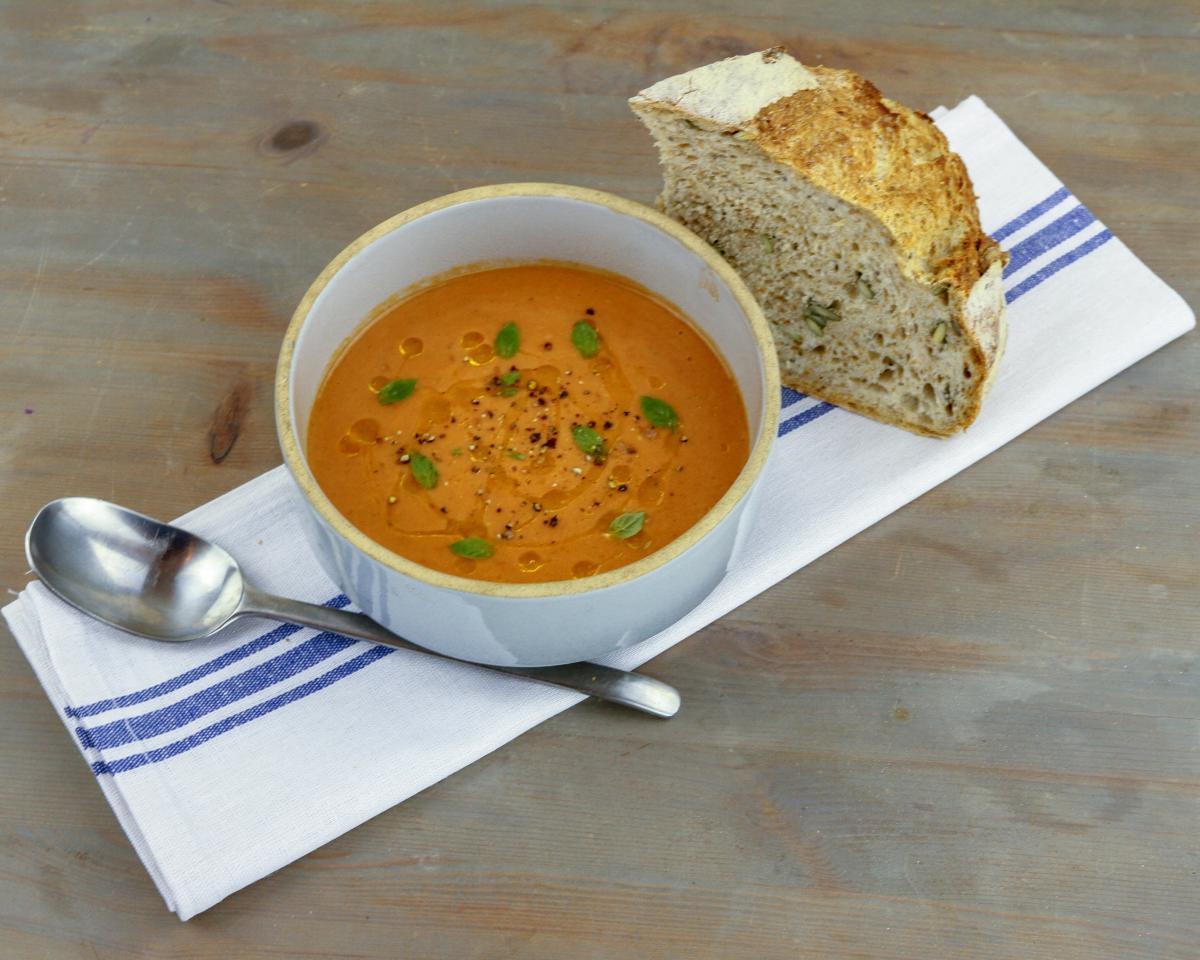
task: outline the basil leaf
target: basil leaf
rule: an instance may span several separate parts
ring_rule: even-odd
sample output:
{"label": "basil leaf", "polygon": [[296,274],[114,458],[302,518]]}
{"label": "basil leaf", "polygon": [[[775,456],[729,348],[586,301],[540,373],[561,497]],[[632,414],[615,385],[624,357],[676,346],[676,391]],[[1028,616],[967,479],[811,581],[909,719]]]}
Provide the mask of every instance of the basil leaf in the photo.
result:
{"label": "basil leaf", "polygon": [[494,341],[494,352],[496,356],[503,358],[511,358],[518,352],[521,340],[520,333],[515,323],[510,322],[501,328]]}
{"label": "basil leaf", "polygon": [[515,460],[525,460],[527,455],[511,450],[507,450],[506,453],[507,456]]}
{"label": "basil leaf", "polygon": [[417,381],[416,379],[397,379],[390,382],[378,391],[377,398],[381,404],[391,404],[408,398],[413,394]]}
{"label": "basil leaf", "polygon": [[455,541],[449,545],[451,550],[460,556],[470,559],[486,559],[492,556],[494,552],[492,545],[484,539],[476,537],[472,537]]}
{"label": "basil leaf", "polygon": [[646,418],[653,426],[673,430],[678,426],[678,417],[673,407],[664,401],[650,396],[641,396],[640,401],[642,411]]}
{"label": "basil leaf", "polygon": [[610,524],[609,533],[619,539],[627,539],[641,532],[645,519],[645,512],[641,511],[618,515]]}
{"label": "basil leaf", "polygon": [[520,372],[515,370],[505,373],[500,379],[502,384],[506,386],[511,386],[517,383],[520,377]]}
{"label": "basil leaf", "polygon": [[580,320],[572,327],[571,339],[572,343],[584,358],[592,358],[599,350],[599,336],[594,326],[588,320]]}
{"label": "basil leaf", "polygon": [[581,425],[576,425],[571,428],[573,438],[576,444],[583,453],[596,457],[604,457],[607,453],[607,448],[603,437],[592,428]]}
{"label": "basil leaf", "polygon": [[411,453],[410,458],[410,466],[415,480],[425,489],[433,489],[438,483],[438,471],[433,462],[420,453]]}

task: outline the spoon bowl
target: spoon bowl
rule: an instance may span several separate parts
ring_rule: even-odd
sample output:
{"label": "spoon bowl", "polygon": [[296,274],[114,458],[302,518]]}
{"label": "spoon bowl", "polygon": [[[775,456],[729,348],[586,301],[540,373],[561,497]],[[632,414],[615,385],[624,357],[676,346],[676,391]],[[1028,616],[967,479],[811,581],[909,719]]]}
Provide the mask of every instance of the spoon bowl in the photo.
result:
{"label": "spoon bowl", "polygon": [[[90,498],[63,498],[41,508],[26,533],[26,552],[31,566],[51,592],[85,614],[118,629],[152,640],[182,642],[209,637],[235,618],[243,616],[266,617],[448,659],[458,659],[414,645],[364,615],[265,594],[247,584],[235,559],[220,547],[192,533],[113,504]],[[586,662],[540,667],[476,666],[573,690],[660,717],[672,717],[680,707],[680,696],[673,687],[644,675]]]}
{"label": "spoon bowl", "polygon": [[41,508],[27,531],[26,550],[31,566],[51,591],[73,606],[110,625],[150,639],[178,642],[210,637],[236,614],[246,586],[236,561],[220,547],[186,531],[96,499],[75,497],[56,500]]}

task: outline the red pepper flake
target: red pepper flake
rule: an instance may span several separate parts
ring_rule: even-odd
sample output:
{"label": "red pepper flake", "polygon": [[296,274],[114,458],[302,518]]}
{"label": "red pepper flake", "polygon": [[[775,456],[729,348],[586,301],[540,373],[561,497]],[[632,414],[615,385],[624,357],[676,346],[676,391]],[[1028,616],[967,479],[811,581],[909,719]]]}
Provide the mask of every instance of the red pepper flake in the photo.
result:
{"label": "red pepper flake", "polygon": [[556,527],[558,524],[558,519],[557,515],[550,517],[548,523],[550,527]]}
{"label": "red pepper flake", "polygon": [[591,316],[595,316],[595,310],[589,306],[585,311],[586,315]]}

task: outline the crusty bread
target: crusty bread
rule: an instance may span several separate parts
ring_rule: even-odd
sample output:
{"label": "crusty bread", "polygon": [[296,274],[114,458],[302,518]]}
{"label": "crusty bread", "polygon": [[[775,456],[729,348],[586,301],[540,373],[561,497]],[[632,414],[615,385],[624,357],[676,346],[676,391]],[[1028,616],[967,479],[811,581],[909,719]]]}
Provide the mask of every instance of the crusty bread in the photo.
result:
{"label": "crusty bread", "polygon": [[802,65],[780,49],[724,60],[659,82],[632,98],[629,104],[655,137],[665,175],[659,207],[714,245],[746,280],[773,325],[784,383],[811,395],[923,435],[948,436],[975,420],[1003,347],[1006,329],[1001,274],[1007,255],[981,231],[973,187],[961,160],[929,118],[881,96],[876,88],[852,71]]}

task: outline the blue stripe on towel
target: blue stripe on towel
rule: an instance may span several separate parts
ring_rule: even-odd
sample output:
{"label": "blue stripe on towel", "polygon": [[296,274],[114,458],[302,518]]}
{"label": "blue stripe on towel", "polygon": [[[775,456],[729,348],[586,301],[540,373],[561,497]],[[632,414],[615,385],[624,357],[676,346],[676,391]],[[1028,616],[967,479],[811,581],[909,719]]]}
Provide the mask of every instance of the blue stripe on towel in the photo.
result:
{"label": "blue stripe on towel", "polygon": [[125,718],[92,728],[77,726],[76,733],[82,745],[94,749],[113,749],[136,741],[147,740],[184,726],[214,711],[290,678],[331,657],[357,642],[334,633],[324,632],[282,654],[239,674],[230,677],[160,709],[137,716]]}
{"label": "blue stripe on towel", "polygon": [[832,404],[822,401],[780,424],[778,435],[782,437],[800,427],[805,425],[837,408]]}
{"label": "blue stripe on towel", "polygon": [[1003,276],[1007,278],[1043,254],[1057,246],[1095,222],[1095,217],[1086,207],[1079,205],[1041,230],[1017,244],[1009,251],[1011,260],[1004,270]]}
{"label": "blue stripe on towel", "polygon": [[786,408],[806,399],[807,395],[801,392],[786,386],[781,387],[781,407]]}
{"label": "blue stripe on towel", "polygon": [[1016,232],[1068,198],[1070,194],[1066,187],[1061,187],[1045,199],[1022,213],[991,233],[992,240],[999,242]]}
{"label": "blue stripe on towel", "polygon": [[[174,677],[139,691],[77,707],[65,706],[64,711],[69,718],[84,718],[115,709],[135,705],[171,692],[239,661],[294,634],[303,628],[292,624],[282,624],[272,630],[215,658]],[[344,595],[338,595],[324,602],[322,606],[340,609],[350,604],[349,598]]]}
{"label": "blue stripe on towel", "polygon": [[97,761],[92,764],[92,770],[98,776],[105,774],[113,775],[165,760],[195,748],[226,732],[321,690],[394,652],[395,648],[378,645],[315,678],[237,714],[232,715],[197,732],[163,747],[111,761]]}
{"label": "blue stripe on towel", "polygon": [[1113,234],[1106,229],[1098,233],[1020,282],[1006,292],[1006,303],[1011,303],[1061,270],[1113,239]]}

